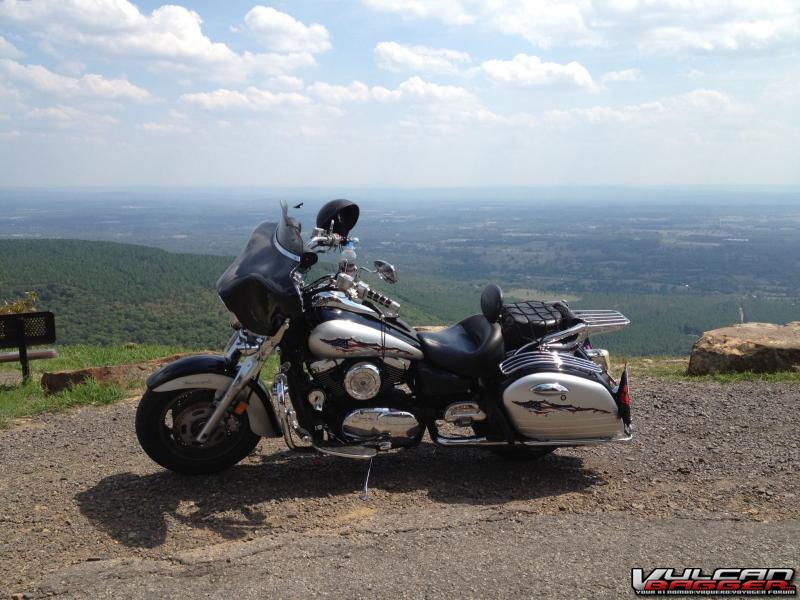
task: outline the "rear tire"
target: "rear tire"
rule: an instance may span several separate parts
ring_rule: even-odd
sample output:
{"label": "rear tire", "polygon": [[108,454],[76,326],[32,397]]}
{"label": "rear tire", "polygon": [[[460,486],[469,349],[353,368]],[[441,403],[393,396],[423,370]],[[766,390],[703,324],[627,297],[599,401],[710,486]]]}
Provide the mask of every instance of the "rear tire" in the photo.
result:
{"label": "rear tire", "polygon": [[252,452],[261,438],[252,432],[246,415],[238,417],[233,429],[223,422],[203,446],[192,445],[191,441],[201,429],[209,413],[215,390],[201,389],[189,389],[160,393],[148,390],[141,399],[136,414],[136,432],[140,445],[152,460],[170,470],[185,474],[210,474],[230,468]]}

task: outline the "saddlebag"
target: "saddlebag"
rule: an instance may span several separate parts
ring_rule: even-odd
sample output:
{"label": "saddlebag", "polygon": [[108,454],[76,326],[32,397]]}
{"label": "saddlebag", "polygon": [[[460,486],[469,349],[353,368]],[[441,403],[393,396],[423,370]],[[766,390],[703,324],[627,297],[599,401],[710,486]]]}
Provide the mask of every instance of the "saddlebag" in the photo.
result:
{"label": "saddlebag", "polygon": [[506,350],[512,350],[546,335],[558,331],[575,324],[578,320],[572,313],[567,305],[562,302],[550,303],[532,300],[518,303],[504,305],[502,310],[500,319]]}

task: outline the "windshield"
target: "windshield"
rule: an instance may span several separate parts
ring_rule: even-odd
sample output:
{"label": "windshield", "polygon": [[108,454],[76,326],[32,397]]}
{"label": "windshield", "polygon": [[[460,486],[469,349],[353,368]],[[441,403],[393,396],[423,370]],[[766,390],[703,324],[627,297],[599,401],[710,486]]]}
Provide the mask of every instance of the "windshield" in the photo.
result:
{"label": "windshield", "polygon": [[282,249],[287,251],[292,254],[294,259],[299,261],[300,257],[303,253],[303,242],[301,236],[301,223],[288,214],[288,207],[285,201],[281,201],[282,216],[276,231],[276,238]]}

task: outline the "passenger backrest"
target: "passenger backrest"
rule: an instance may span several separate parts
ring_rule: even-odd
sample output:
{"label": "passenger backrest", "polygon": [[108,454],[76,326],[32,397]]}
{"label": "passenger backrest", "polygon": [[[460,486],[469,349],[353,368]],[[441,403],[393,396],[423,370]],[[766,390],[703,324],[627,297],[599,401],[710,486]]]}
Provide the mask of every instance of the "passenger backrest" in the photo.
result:
{"label": "passenger backrest", "polygon": [[503,305],[503,293],[500,287],[494,283],[490,283],[485,288],[481,296],[481,310],[484,316],[490,323],[494,323],[498,322]]}

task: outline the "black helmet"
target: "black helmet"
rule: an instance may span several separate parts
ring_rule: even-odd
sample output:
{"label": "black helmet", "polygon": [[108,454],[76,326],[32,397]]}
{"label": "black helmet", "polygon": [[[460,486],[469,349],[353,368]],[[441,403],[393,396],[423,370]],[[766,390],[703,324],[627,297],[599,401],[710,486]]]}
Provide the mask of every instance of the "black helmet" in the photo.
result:
{"label": "black helmet", "polygon": [[360,211],[358,206],[354,203],[345,199],[337,199],[329,202],[322,206],[318,213],[316,221],[316,226],[327,231],[332,228],[333,232],[347,238],[349,233],[357,223]]}

